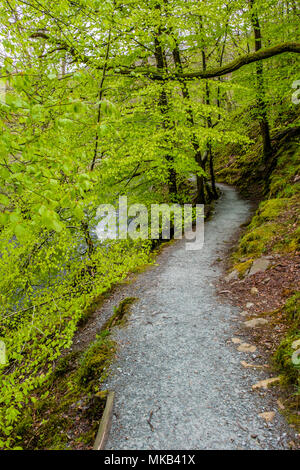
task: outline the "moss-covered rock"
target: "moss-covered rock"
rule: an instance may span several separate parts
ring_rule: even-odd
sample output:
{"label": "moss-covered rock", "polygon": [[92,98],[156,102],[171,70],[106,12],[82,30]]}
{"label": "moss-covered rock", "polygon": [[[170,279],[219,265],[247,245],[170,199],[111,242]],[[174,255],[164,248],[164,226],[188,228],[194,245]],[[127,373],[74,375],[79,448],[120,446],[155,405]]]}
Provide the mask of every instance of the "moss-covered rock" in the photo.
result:
{"label": "moss-covered rock", "polygon": [[238,272],[239,273],[239,277],[243,277],[249,270],[251,267],[253,262],[253,258],[251,258],[247,260],[240,263],[235,264],[234,267]]}
{"label": "moss-covered rock", "polygon": [[115,309],[114,313],[111,318],[107,321],[103,327],[104,330],[109,330],[114,327],[117,326],[123,325],[125,323],[126,317],[130,309],[130,307],[137,299],[134,297],[127,297],[120,302],[119,306]]}
{"label": "moss-covered rock", "polygon": [[83,355],[81,359],[80,365],[76,373],[76,381],[81,385],[87,386],[90,384],[92,385],[95,380],[100,377],[103,379],[103,376],[107,370],[110,364],[113,355],[115,351],[115,346],[113,342],[105,337],[106,335],[102,333],[98,337],[95,342],[94,341]]}

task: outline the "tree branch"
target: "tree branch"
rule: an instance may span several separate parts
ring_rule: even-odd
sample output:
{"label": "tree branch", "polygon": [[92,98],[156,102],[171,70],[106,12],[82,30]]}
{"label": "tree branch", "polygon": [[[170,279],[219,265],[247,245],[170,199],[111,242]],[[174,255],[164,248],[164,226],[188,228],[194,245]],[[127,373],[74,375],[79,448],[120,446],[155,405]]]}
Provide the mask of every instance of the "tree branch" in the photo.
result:
{"label": "tree branch", "polygon": [[[133,72],[152,79],[164,81],[182,79],[186,80],[199,79],[206,79],[218,77],[231,73],[239,69],[245,65],[262,60],[287,52],[300,53],[300,42],[286,42],[267,48],[239,57],[231,62],[222,66],[210,69],[195,71],[191,72],[167,74],[163,75],[155,69],[140,67],[128,67],[120,66],[120,70],[118,73],[125,75],[129,75]],[[93,57],[86,56],[75,50],[76,49],[62,41],[52,38],[43,32],[36,32],[31,35],[31,38],[41,38],[53,44],[59,45],[75,57],[76,61],[82,62],[88,65],[92,65],[96,68],[101,69],[104,67],[95,64]],[[111,67],[107,67],[108,71]]]}
{"label": "tree branch", "polygon": [[223,66],[217,68],[198,71],[186,73],[182,73],[182,78],[186,79],[201,78],[213,78],[228,74],[237,70],[245,65],[262,60],[287,52],[300,53],[300,43],[292,42],[287,42],[268,48],[257,51],[238,58],[235,60]]}
{"label": "tree branch", "polygon": [[91,65],[95,66],[94,61],[93,63],[92,57],[89,57],[83,54],[76,50],[73,46],[62,40],[59,40],[48,35],[48,34],[39,31],[39,32],[32,33],[30,37],[31,39],[35,39],[39,38],[43,39],[49,43],[58,46],[61,50],[65,50],[71,54],[76,60],[77,61],[84,63],[87,65]]}
{"label": "tree branch", "polygon": [[[261,49],[258,51],[244,55],[225,65],[211,69],[182,73],[169,74],[164,76],[160,74],[155,70],[144,69],[136,67],[134,70],[135,72],[155,80],[174,80],[179,79],[190,80],[199,78],[200,79],[206,79],[218,77],[233,72],[237,70],[245,65],[272,57],[287,52],[300,53],[300,42],[286,42],[269,48]],[[121,73],[126,74],[130,72],[123,70],[122,69]]]}

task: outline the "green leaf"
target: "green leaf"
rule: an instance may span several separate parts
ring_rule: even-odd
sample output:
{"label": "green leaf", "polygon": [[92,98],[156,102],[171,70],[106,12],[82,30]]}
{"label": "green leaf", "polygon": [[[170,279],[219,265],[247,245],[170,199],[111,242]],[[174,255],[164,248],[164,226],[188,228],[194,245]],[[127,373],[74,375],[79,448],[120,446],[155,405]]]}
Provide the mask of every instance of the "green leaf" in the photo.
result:
{"label": "green leaf", "polygon": [[1,204],[6,206],[10,204],[10,200],[6,195],[2,194],[0,194],[0,204]]}

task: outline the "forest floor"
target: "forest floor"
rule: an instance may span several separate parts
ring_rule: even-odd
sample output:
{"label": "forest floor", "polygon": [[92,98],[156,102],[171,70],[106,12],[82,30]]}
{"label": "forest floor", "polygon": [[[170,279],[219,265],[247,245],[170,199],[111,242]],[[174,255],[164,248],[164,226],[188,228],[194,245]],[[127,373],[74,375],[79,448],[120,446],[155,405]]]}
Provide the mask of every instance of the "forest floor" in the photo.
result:
{"label": "forest floor", "polygon": [[261,345],[270,356],[276,351],[284,335],[290,327],[282,309],[288,299],[300,284],[300,256],[296,254],[274,254],[267,257],[270,263],[269,268],[265,271],[257,272],[256,274],[239,279],[233,279],[228,282],[225,277],[219,284],[219,293],[225,298],[235,305],[240,307],[244,322],[257,318],[262,318],[267,322],[257,328],[250,329],[249,332],[253,340]]}
{"label": "forest floor", "polygon": [[[220,261],[227,259],[230,246],[251,214],[251,203],[240,198],[233,188],[222,186],[223,194],[216,204],[214,214],[205,225],[205,247],[198,251],[186,251],[185,240],[177,241],[164,248],[157,259],[157,265],[148,269],[112,295],[94,315],[94,319],[110,316],[112,307],[126,297],[134,297],[138,299],[132,306],[126,327],[114,329],[113,338],[118,343],[118,353],[103,387],[116,392],[112,428],[106,449],[288,449],[296,446],[297,438],[293,429],[288,425],[279,410],[276,387],[267,388],[266,383],[261,381],[275,376],[267,362],[264,349],[254,342],[249,344],[249,334],[244,325],[245,317],[241,315],[250,299],[246,290],[240,298],[240,304],[233,307],[220,291],[220,280],[224,274],[225,265]],[[89,330],[94,328],[90,323],[85,333],[81,332],[81,341],[88,341]]]}

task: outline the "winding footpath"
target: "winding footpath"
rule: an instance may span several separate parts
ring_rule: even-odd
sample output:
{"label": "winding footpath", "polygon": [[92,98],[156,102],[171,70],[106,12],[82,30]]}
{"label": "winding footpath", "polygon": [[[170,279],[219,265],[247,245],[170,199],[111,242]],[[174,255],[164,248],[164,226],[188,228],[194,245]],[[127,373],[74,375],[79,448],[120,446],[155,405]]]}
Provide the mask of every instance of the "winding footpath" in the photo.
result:
{"label": "winding footpath", "polygon": [[[216,294],[215,283],[223,272],[216,260],[226,252],[227,245],[242,224],[249,218],[250,206],[248,202],[241,199],[233,188],[222,186],[223,195],[216,205],[214,215],[205,225],[205,245],[201,251],[185,251],[185,240],[180,240],[165,248],[157,260],[159,264],[143,273],[127,288],[127,295],[135,296],[139,299],[133,306],[127,327],[115,330],[114,338],[119,344],[118,357],[104,386],[116,392],[112,427],[106,449],[146,450],[201,449],[288,449],[289,429],[269,395],[263,396],[251,390],[252,385],[268,376],[264,370],[249,370],[242,367],[241,360],[256,362],[256,354],[239,352],[231,340],[241,318],[239,310],[223,302]],[[275,419],[268,424],[258,413],[275,410]]]}

